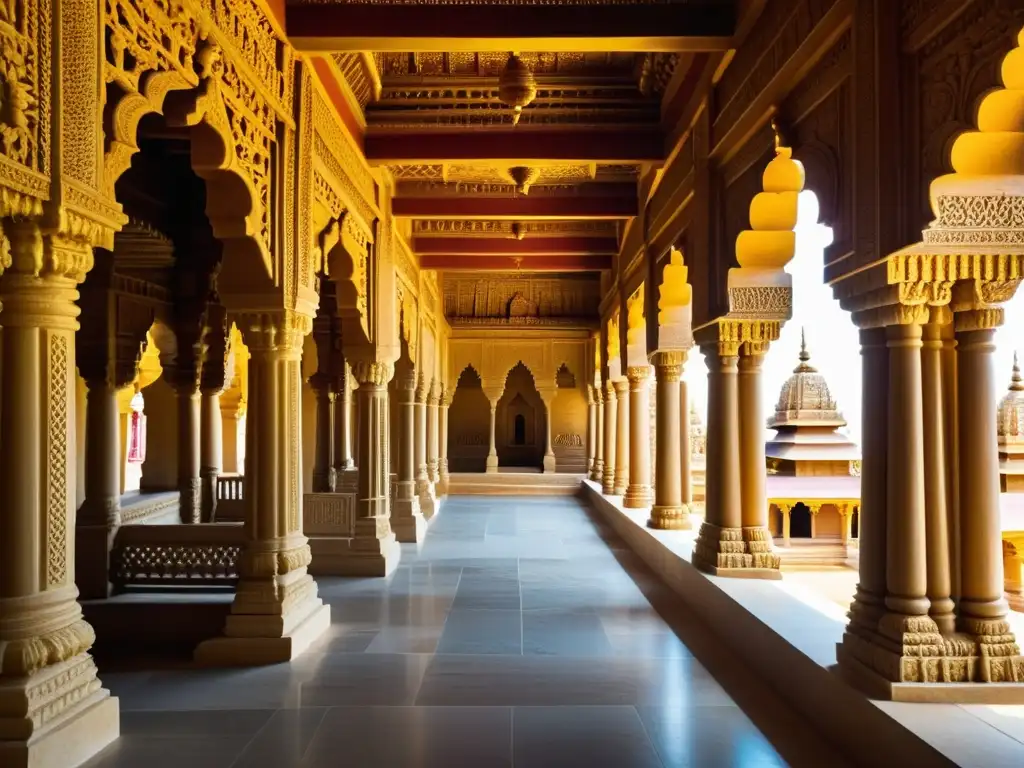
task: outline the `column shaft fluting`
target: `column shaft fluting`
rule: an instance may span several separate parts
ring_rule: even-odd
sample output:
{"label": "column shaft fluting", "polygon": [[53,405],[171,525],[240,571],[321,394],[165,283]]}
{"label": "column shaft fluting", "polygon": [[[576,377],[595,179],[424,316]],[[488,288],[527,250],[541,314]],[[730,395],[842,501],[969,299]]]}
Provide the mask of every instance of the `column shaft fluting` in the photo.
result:
{"label": "column shaft fluting", "polygon": [[629,381],[625,379],[621,379],[613,383],[617,405],[616,415],[617,419],[616,432],[616,458],[614,472],[614,487],[613,494],[618,495],[624,495],[629,485],[630,469],[629,455],[630,431]]}
{"label": "column shaft fluting", "polygon": [[946,434],[943,401],[942,351],[941,325],[930,323],[923,327],[922,368],[923,443],[925,454],[925,496],[927,553],[927,594],[930,605],[930,614],[942,633],[952,633],[955,628],[954,604],[951,598],[951,584],[949,550],[945,446]]}
{"label": "column shaft fluting", "polygon": [[623,506],[631,508],[645,508],[651,506],[653,494],[651,484],[650,387],[650,365],[629,367],[628,383],[629,387],[629,457],[629,482],[623,500]]}
{"label": "column shaft fluting", "polygon": [[921,367],[922,329],[917,322],[886,327],[889,361],[888,461],[886,482],[887,502],[886,596],[885,605],[889,611],[906,616],[920,616],[928,614],[927,581],[924,438]]}
{"label": "column shaft fluting", "polygon": [[616,470],[617,436],[618,416],[617,417],[618,402],[613,383],[609,380],[606,384],[604,419],[604,464],[602,480],[602,492],[609,495],[614,494]]}
{"label": "column shaft fluting", "polygon": [[1004,595],[1003,568],[1001,545],[999,468],[998,460],[996,406],[992,393],[996,391],[992,363],[995,330],[991,327],[957,332],[959,422],[961,583],[959,614],[965,629],[975,634],[998,634],[978,629],[992,626],[989,622],[1004,622],[1008,608]]}
{"label": "column shaft fluting", "polygon": [[690,528],[689,510],[682,500],[683,477],[679,470],[683,463],[681,456],[687,446],[680,439],[681,418],[679,413],[683,400],[680,392],[682,371],[685,358],[684,352],[666,353],[656,354],[656,414],[657,422],[656,435],[654,504],[648,524],[651,528],[680,530]]}

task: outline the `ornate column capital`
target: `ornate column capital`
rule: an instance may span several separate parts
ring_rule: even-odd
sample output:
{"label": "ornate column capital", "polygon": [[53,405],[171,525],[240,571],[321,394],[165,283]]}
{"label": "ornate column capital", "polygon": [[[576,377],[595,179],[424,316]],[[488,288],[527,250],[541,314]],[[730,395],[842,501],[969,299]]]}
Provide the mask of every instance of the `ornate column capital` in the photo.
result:
{"label": "ornate column capital", "polygon": [[651,369],[649,365],[640,365],[638,366],[629,366],[627,369],[627,378],[629,383],[633,384],[637,384],[649,378],[651,374]]}
{"label": "ornate column capital", "polygon": [[678,382],[681,378],[684,365],[687,358],[687,353],[683,351],[656,352],[652,357],[652,362],[655,366],[657,370],[657,381]]}
{"label": "ornate column capital", "polygon": [[415,392],[417,384],[417,376],[415,371],[409,371],[398,377],[398,388],[402,391],[411,392]]}
{"label": "ornate column capital", "polygon": [[236,314],[233,318],[242,333],[244,340],[252,355],[265,354],[275,354],[286,360],[301,360],[303,338],[311,332],[312,320],[310,316],[286,309],[261,312],[249,312]]}
{"label": "ornate column capital", "polygon": [[360,386],[368,386],[385,387],[390,381],[395,370],[391,363],[380,361],[354,361],[351,366],[353,374]]}
{"label": "ornate column capital", "polygon": [[628,379],[621,379],[613,382],[611,384],[612,389],[616,397],[621,398],[627,394],[629,390],[629,383]]}
{"label": "ornate column capital", "polygon": [[440,404],[441,394],[441,388],[437,380],[433,379],[427,393],[427,404],[431,406],[437,406]]}

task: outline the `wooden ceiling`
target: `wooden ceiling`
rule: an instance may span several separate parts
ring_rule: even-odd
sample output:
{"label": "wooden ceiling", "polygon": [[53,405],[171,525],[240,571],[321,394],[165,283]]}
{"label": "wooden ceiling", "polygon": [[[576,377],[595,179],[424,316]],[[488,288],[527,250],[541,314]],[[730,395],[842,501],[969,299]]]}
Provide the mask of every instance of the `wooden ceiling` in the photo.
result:
{"label": "wooden ceiling", "polygon": [[[709,52],[726,50],[733,40],[737,0],[523,0],[320,0],[287,4],[288,37],[297,45],[327,58],[361,113],[364,152],[370,164],[388,167],[396,182],[393,213],[412,219],[413,247],[424,267],[451,270],[593,271],[611,268],[625,224],[639,211],[638,187],[642,178],[665,161],[668,107],[688,85],[687,73],[705,65]],[[514,49],[536,78],[537,94],[515,125],[512,110],[498,98],[498,79]],[[528,168],[529,184],[521,184]]]}

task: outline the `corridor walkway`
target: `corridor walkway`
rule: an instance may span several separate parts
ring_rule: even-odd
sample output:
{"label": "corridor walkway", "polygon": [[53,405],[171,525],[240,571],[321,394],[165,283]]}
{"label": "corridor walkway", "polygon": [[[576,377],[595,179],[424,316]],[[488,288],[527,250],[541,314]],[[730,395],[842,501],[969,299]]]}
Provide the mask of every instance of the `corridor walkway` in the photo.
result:
{"label": "corridor walkway", "polygon": [[542,768],[766,767],[785,765],[770,744],[655,611],[641,589],[650,574],[635,571],[628,553],[611,547],[580,503],[572,498],[455,497],[447,501],[420,551],[408,544],[399,570],[387,580],[319,579],[323,596],[332,606],[333,625],[329,635],[291,665],[236,671],[173,670],[139,673],[103,672],[103,679],[122,700],[122,739],[88,764],[92,768],[329,768],[405,768]]}

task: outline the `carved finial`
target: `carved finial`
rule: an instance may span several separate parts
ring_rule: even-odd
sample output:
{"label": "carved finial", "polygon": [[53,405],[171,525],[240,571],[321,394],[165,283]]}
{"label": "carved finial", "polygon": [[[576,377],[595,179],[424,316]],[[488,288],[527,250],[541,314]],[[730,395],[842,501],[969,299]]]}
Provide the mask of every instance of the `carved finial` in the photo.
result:
{"label": "carved finial", "polygon": [[1014,353],[1011,384],[1008,390],[1018,392],[1024,391],[1024,378],[1022,378],[1018,360],[1018,355],[1016,351]]}
{"label": "carved finial", "polygon": [[801,326],[801,347],[799,355],[799,365],[794,369],[794,373],[815,373],[816,369],[809,364],[810,356],[806,343],[805,328]]}
{"label": "carved finial", "polygon": [[772,118],[770,122],[771,127],[774,135],[774,147],[777,154],[782,144],[781,137],[776,119]]}

